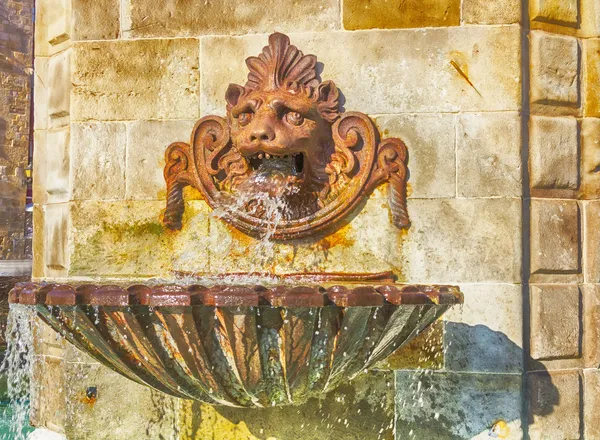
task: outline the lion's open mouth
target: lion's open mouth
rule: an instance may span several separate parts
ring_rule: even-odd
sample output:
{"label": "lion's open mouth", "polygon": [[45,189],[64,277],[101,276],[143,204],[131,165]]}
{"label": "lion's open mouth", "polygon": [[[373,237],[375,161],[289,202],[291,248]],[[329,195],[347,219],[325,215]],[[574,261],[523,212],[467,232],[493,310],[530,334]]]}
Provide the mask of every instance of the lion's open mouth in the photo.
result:
{"label": "lion's open mouth", "polygon": [[291,175],[298,176],[302,174],[304,167],[304,155],[301,153],[286,155],[275,155],[263,152],[259,152],[247,158],[248,161],[252,169],[256,171],[267,171],[271,170],[286,171]]}

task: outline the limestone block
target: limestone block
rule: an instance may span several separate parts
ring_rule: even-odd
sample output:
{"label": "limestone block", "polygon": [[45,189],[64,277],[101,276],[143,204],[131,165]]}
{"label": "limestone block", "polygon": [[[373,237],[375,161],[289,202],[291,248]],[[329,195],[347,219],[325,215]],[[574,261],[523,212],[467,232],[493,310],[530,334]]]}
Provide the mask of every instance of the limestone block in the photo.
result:
{"label": "limestone block", "polygon": [[522,329],[522,291],[520,285],[506,284],[466,284],[459,286],[464,295],[464,306],[450,308],[444,316],[445,326],[445,369],[452,371],[460,371],[502,373],[519,373],[523,371]]}
{"label": "limestone block", "polygon": [[43,206],[38,205],[34,205],[33,214],[33,228],[32,248],[33,252],[32,265],[32,277],[34,280],[44,278],[46,270],[45,259],[45,246],[46,238],[45,240],[44,217],[45,215]]}
{"label": "limestone block", "polygon": [[543,371],[528,374],[527,381],[530,417],[529,435],[532,440],[559,440],[580,438],[580,393],[581,385],[578,371],[563,371],[550,373]]}
{"label": "limestone block", "polygon": [[74,45],[73,62],[72,121],[139,119],[196,119],[198,115],[198,41],[193,39],[175,39],[171,40],[150,39],[133,41],[80,42]]}
{"label": "limestone block", "polygon": [[499,438],[514,439],[522,439],[521,418],[521,375],[503,374],[483,374],[443,372],[420,372],[398,371],[396,375],[396,411],[397,415],[396,428],[396,438],[435,439],[443,440],[481,438],[488,438],[490,431],[497,433]]}
{"label": "limestone block", "polygon": [[33,395],[35,400],[32,403],[32,419],[37,426],[46,427],[54,431],[64,432],[64,427],[67,421],[66,406],[66,390],[65,363],[63,359],[50,356],[36,356],[33,368],[34,389],[35,391]]}
{"label": "limestone block", "polygon": [[43,356],[48,356],[58,358],[63,358],[65,353],[66,343],[63,337],[44,322],[39,317],[35,320],[33,327],[34,350],[36,355]]}
{"label": "limestone block", "polygon": [[596,369],[592,369],[590,370],[584,370],[583,374],[584,398],[583,405],[584,413],[583,417],[584,427],[584,439],[595,439],[600,438],[600,414],[597,409],[600,407],[600,371]]}
{"label": "limestone block", "polygon": [[194,125],[196,121],[136,121],[128,125],[127,137],[126,194],[126,199],[140,199],[161,200],[166,198],[166,185],[163,175],[165,151],[169,144],[177,141],[188,142]]}
{"label": "limestone block", "polygon": [[582,144],[581,153],[581,194],[584,199],[600,199],[600,118],[584,118],[581,123],[581,140]]}
{"label": "limestone block", "polygon": [[34,62],[34,73],[33,77],[34,85],[34,99],[35,101],[33,109],[34,113],[34,126],[35,130],[43,130],[47,128],[48,124],[48,78],[49,58],[43,57],[35,57]]}
{"label": "limestone block", "polygon": [[457,192],[460,197],[489,197],[493,196],[512,197],[518,197],[522,194],[521,181],[521,125],[520,116],[516,113],[485,113],[483,114],[468,114],[459,116],[457,132]]}
{"label": "limestone block", "polygon": [[[292,35],[291,41],[306,53],[313,53],[324,66],[322,78],[333,80],[342,91],[346,99],[345,108],[374,115],[406,113],[472,111],[517,110],[520,106],[520,26],[512,25],[501,27],[462,27],[355,32],[336,32]],[[203,114],[225,114],[224,94],[229,83],[245,84],[247,74],[244,59],[249,56],[256,56],[267,43],[267,35],[251,35],[233,39],[229,37],[204,37],[201,42],[202,57],[201,61],[202,81],[201,109]]]}
{"label": "limestone block", "polygon": [[63,203],[69,201],[70,183],[70,131],[68,127],[67,128],[48,131],[46,135],[46,152],[45,189],[47,193],[47,199],[48,203]]}
{"label": "limestone block", "polygon": [[410,186],[409,197],[420,198],[454,197],[456,193],[455,148],[455,115],[440,115],[389,115],[376,117],[375,121],[384,137],[398,137],[406,143],[409,151]]}
{"label": "limestone block", "polygon": [[576,201],[532,200],[531,209],[531,270],[532,274],[541,273],[578,273],[580,269],[580,263],[579,208]]}
{"label": "limestone block", "polygon": [[46,152],[46,143],[47,131],[34,131],[34,142],[32,180],[32,191],[33,203],[41,205],[47,203],[46,180],[46,163],[47,159]]}
{"label": "limestone block", "polygon": [[67,50],[50,58],[48,66],[48,106],[49,128],[57,128],[67,125],[69,121],[70,107],[70,92],[71,88],[70,63],[71,51]]}
{"label": "limestone block", "polygon": [[583,298],[583,322],[584,326],[583,341],[583,349],[586,368],[597,368],[600,364],[600,284],[585,284],[581,286]]}
{"label": "limestone block", "polygon": [[253,410],[206,405],[190,401],[182,401],[182,414],[181,431],[187,434],[186,439],[267,440],[271,439],[286,440],[323,440],[337,438],[347,440],[358,440],[369,439],[394,440],[394,377],[392,372],[370,372],[365,375],[361,375],[351,382],[342,384],[336,389],[321,399],[311,399],[305,404],[297,406],[277,407]]}
{"label": "limestone block", "polygon": [[73,17],[73,40],[94,40],[115,39],[119,37],[120,27],[120,0],[96,0],[91,2],[84,0],[70,0],[72,5]]}
{"label": "limestone block", "polygon": [[479,0],[462,0],[462,22],[476,24],[504,24],[519,23],[521,19],[521,2],[518,0],[496,0],[492,2],[483,2]]}
{"label": "limestone block", "polygon": [[529,159],[530,175],[530,186],[534,189],[556,189],[577,190],[579,183],[579,132],[578,123],[575,118],[563,117],[552,117],[532,116],[530,122],[530,155]]}
{"label": "limestone block", "polygon": [[551,34],[541,31],[532,31],[530,35],[531,43],[531,85],[530,96],[533,103],[575,106],[579,106],[579,69],[580,59],[579,46],[577,38]]}
{"label": "limestone block", "polygon": [[162,3],[159,9],[153,0],[130,0],[123,3],[123,27],[124,35],[129,38],[213,35],[221,35],[225,34],[240,35],[274,31],[285,32],[324,31],[340,28],[340,15],[339,2],[335,0],[302,0],[298,1],[288,0],[272,0],[259,2],[251,1],[221,0],[216,2],[200,0],[192,0],[183,5],[178,0],[169,0]]}
{"label": "limestone block", "polygon": [[50,56],[60,52],[67,48],[70,44],[71,26],[71,1],[67,0],[46,0],[35,5],[35,56]]}
{"label": "limestone block", "polygon": [[585,70],[585,76],[583,88],[584,90],[584,112],[585,116],[589,116],[600,117],[600,38],[584,40],[583,47]]}
{"label": "limestone block", "polygon": [[600,3],[596,0],[580,0],[581,15],[580,13],[581,24],[580,35],[583,37],[600,37]]}
{"label": "limestone block", "polygon": [[366,2],[359,0],[344,0],[343,5],[343,16],[344,28],[350,30],[379,28],[380,29],[437,27],[444,26],[458,26],[460,22],[460,0],[410,0],[397,3],[384,0],[373,0]]}
{"label": "limestone block", "polygon": [[73,200],[102,200],[123,199],[125,194],[125,154],[127,141],[125,123],[78,123],[71,125],[71,141],[73,180]]}
{"label": "limestone block", "polygon": [[70,231],[69,212],[69,204],[63,203],[57,204],[47,205],[45,211],[44,225],[45,249],[45,262],[49,275],[64,276],[69,267],[70,256],[69,253],[69,235]]}
{"label": "limestone block", "polygon": [[532,14],[531,15],[532,19],[537,21],[554,23],[565,26],[577,27],[579,20],[579,0],[533,0],[530,6]]}
{"label": "limestone block", "polygon": [[584,275],[586,283],[600,283],[600,201],[593,201],[584,203],[584,232],[585,230],[584,245],[585,252],[584,261]]}
{"label": "limestone block", "polygon": [[[66,364],[64,373],[70,380],[65,385],[66,402],[64,406],[68,415],[65,425],[65,432],[68,438],[112,439],[116,440],[135,439],[172,439],[177,431],[178,408],[178,399],[134,382],[99,364],[71,363]],[[96,387],[97,397],[94,401],[86,396],[88,387]]]}
{"label": "limestone block", "polygon": [[521,267],[521,205],[519,199],[453,199],[419,200],[409,200],[408,208],[412,223],[402,250],[405,260],[403,272],[409,282],[438,283],[502,282],[509,283],[519,283]]}
{"label": "limestone block", "polygon": [[581,353],[581,345],[580,341],[581,331],[581,300],[579,288],[575,285],[545,285],[541,286],[531,286],[531,357],[536,360],[562,358],[572,358],[579,357]]}
{"label": "limestone block", "polygon": [[209,212],[204,202],[194,201],[187,203],[181,232],[172,232],[162,226],[161,217],[164,210],[164,201],[152,201],[106,202],[88,201],[74,204],[71,214],[73,227],[73,252],[71,274],[75,276],[118,277],[126,277],[132,279],[173,276],[175,271],[185,272],[190,274],[195,271],[206,272],[209,265],[208,245],[209,247]]}

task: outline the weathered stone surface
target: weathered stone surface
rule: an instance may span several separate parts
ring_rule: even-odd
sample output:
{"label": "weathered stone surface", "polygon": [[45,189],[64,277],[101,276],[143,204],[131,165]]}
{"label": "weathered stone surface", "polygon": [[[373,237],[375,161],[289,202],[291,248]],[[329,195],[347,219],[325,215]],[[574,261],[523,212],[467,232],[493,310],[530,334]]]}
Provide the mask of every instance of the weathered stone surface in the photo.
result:
{"label": "weathered stone surface", "polygon": [[585,68],[585,78],[583,88],[585,92],[584,103],[584,112],[585,116],[589,116],[600,117],[600,94],[598,88],[600,81],[600,38],[586,39],[583,43],[583,48]]}
{"label": "weathered stone surface", "polygon": [[[65,396],[67,401],[63,405],[68,415],[65,425],[65,432],[68,438],[120,439],[170,439],[177,432],[178,416],[178,400],[167,395],[136,383],[98,364],[67,363],[63,374],[70,379],[66,384]],[[97,399],[89,399],[86,394],[87,387],[96,387]]]}
{"label": "weathered stone surface", "polygon": [[[324,65],[323,79],[332,79],[346,96],[345,108],[371,114],[386,114],[432,112],[516,110],[520,107],[520,26],[499,27],[460,27],[413,30],[300,34],[292,36],[292,44],[296,45],[305,53],[314,53]],[[201,48],[202,93],[201,98],[202,114],[225,114],[224,94],[230,82],[244,84],[248,72],[243,60],[249,56],[256,56],[268,42],[265,34],[232,39],[227,37],[207,37],[202,39]],[[469,78],[472,87],[462,74]]]}
{"label": "weathered stone surface", "polygon": [[49,58],[41,57],[35,57],[34,64],[34,76],[33,74],[34,87],[35,105],[33,106],[34,114],[34,130],[43,130],[47,128],[48,124],[48,80]]}
{"label": "weathered stone surface", "polygon": [[50,356],[35,356],[33,370],[34,388],[36,397],[31,409],[31,418],[33,423],[37,426],[43,426],[60,433],[64,433],[64,427],[67,421],[66,406],[66,390],[65,363],[63,359]]}
{"label": "weathered stone surface", "polygon": [[44,219],[45,215],[43,206],[38,205],[34,205],[33,212],[33,229],[32,248],[33,252],[32,265],[32,279],[36,280],[44,277],[46,269],[45,262],[45,245],[46,239],[44,235],[45,231],[44,224]]}
{"label": "weathered stone surface", "polygon": [[344,28],[350,30],[379,28],[380,29],[433,27],[448,26],[456,26],[460,24],[460,0],[410,0],[399,3],[382,0],[372,0],[367,2],[359,0],[344,0],[343,5],[343,16]]}
{"label": "weathered stone surface", "polygon": [[57,53],[65,49],[70,45],[71,26],[71,2],[66,0],[48,0],[37,3],[35,9],[35,52],[36,56],[49,56]]}
{"label": "weathered stone surface", "polygon": [[370,372],[358,377],[352,382],[342,385],[322,399],[313,399],[301,406],[268,408],[257,410],[252,410],[204,405],[199,403],[183,402],[181,429],[184,440],[201,440],[209,438],[216,438],[226,440],[267,440],[271,439],[286,440],[320,440],[328,438],[337,438],[347,440],[380,439],[380,440],[394,440],[394,377],[392,372]]}
{"label": "weathered stone surface", "polygon": [[531,294],[530,298],[531,308],[531,357],[536,360],[562,358],[573,358],[581,355],[581,300],[579,288],[575,285],[545,285],[543,286],[531,286]]}
{"label": "weathered stone surface", "polygon": [[32,192],[33,202],[40,205],[45,204],[47,200],[46,183],[46,144],[47,130],[39,130],[34,132],[33,170],[32,177]]}
{"label": "weathered stone surface", "polygon": [[64,355],[66,346],[66,342],[62,336],[56,332],[38,317],[33,325],[34,349],[36,355],[41,356],[49,356],[57,358],[62,358]]}
{"label": "weathered stone surface", "polygon": [[84,0],[71,0],[73,14],[72,18],[73,22],[73,40],[93,40],[114,39],[118,38],[120,29],[120,0],[96,0],[91,2]]}
{"label": "weathered stone surface", "polygon": [[531,187],[537,189],[564,189],[577,190],[579,181],[579,165],[578,161],[579,143],[578,121],[574,118],[564,117],[552,117],[532,116],[530,122],[530,155],[529,159]]}
{"label": "weathered stone surface", "polygon": [[402,372],[398,371],[396,375],[396,411],[397,415],[396,428],[396,438],[434,439],[445,440],[480,438],[487,438],[492,428],[505,439],[522,439],[521,422],[521,375],[498,375],[494,374]]}
{"label": "weathered stone surface", "polygon": [[532,31],[530,35],[531,43],[531,86],[530,95],[532,102],[536,103],[575,106],[579,105],[579,47],[577,38],[551,34],[540,31]]}
{"label": "weathered stone surface", "polygon": [[178,141],[188,142],[194,125],[196,121],[136,121],[128,125],[127,137],[126,194],[126,199],[147,199],[154,200],[166,198],[166,185],[163,175],[165,150],[170,143]]}
{"label": "weathered stone surface", "polygon": [[493,196],[512,197],[518,197],[522,194],[521,181],[521,122],[518,113],[483,113],[461,115],[458,122],[457,137],[457,192],[460,197],[489,197]]}
{"label": "weathered stone surface", "polygon": [[543,372],[528,373],[527,381],[530,417],[529,435],[532,440],[559,440],[580,438],[580,377],[578,371],[562,371],[553,373]]}
{"label": "weathered stone surface", "polygon": [[589,283],[600,283],[600,201],[584,202],[584,227],[585,235],[584,239],[585,243],[584,272],[585,281]]}
{"label": "weathered stone surface", "polygon": [[47,205],[45,208],[44,224],[45,252],[45,262],[47,270],[49,270],[48,275],[54,274],[57,276],[64,276],[69,267],[69,232],[70,227],[69,220],[69,203]]}
{"label": "weathered stone surface", "polygon": [[81,42],[73,46],[73,62],[72,117],[73,121],[136,119],[195,119],[198,115],[198,41],[194,39],[176,39],[170,40],[150,39],[133,41]]}
{"label": "weathered stone surface", "polygon": [[444,336],[446,324],[441,318],[413,339],[398,349],[386,359],[377,364],[374,368],[378,370],[412,370],[416,369],[439,370],[444,368],[445,358]]}
{"label": "weathered stone surface", "polygon": [[521,2],[518,0],[496,0],[492,2],[482,2],[479,0],[462,0],[462,21],[466,23],[481,24],[504,24],[519,23],[521,19]]}
{"label": "weathered stone surface", "polygon": [[126,37],[159,37],[233,34],[238,35],[276,31],[283,32],[326,31],[340,28],[340,13],[339,2],[334,0],[303,0],[299,1],[285,0],[270,0],[266,2],[223,0],[216,2],[207,2],[203,0],[192,0],[183,5],[176,0],[170,0],[163,3],[159,9],[152,0],[129,0],[123,4],[123,32]]}
{"label": "weathered stone surface", "polygon": [[402,250],[405,260],[404,275],[413,282],[497,282],[520,283],[521,257],[521,208],[520,199],[439,199],[437,200],[409,200],[408,208],[412,223]]}
{"label": "weathered stone surface", "polygon": [[[383,191],[377,191],[359,212],[349,217],[349,223],[330,235],[317,239],[292,242],[271,243],[251,238],[225,224],[214,216],[210,220],[210,233],[205,243],[210,250],[210,271],[214,273],[245,272],[297,273],[302,272],[370,272],[395,271],[402,279],[404,267],[402,249],[405,234],[390,222],[387,198],[382,198]],[[208,269],[203,266],[203,262],[190,259],[184,266],[195,272],[204,272]]]}
{"label": "weathered stone surface", "polygon": [[125,123],[78,123],[71,125],[71,142],[73,177],[73,200],[105,200],[122,199],[125,195],[125,155],[127,139]]}
{"label": "weathered stone surface", "polygon": [[45,152],[45,189],[48,203],[61,203],[69,201],[70,179],[70,137],[69,128],[48,131],[46,135]]}
{"label": "weathered stone surface", "polygon": [[583,338],[583,352],[585,360],[584,368],[596,368],[600,366],[600,284],[585,284],[581,286],[583,298],[583,323],[584,327]]}
{"label": "weathered stone surface", "polygon": [[49,59],[48,70],[48,104],[49,128],[55,128],[67,125],[69,121],[71,80],[70,75],[70,63],[71,51],[67,50]]}
{"label": "weathered stone surface", "polygon": [[600,438],[600,412],[597,411],[600,406],[600,370],[593,369],[591,370],[584,370],[583,375],[583,394],[584,398],[583,405],[584,439],[593,439]]}
{"label": "weathered stone surface", "polygon": [[460,286],[464,296],[464,306],[452,308],[445,313],[444,320],[446,325],[444,342],[445,348],[445,369],[452,371],[490,372],[499,373],[519,373],[523,371],[522,328],[522,291],[520,285],[502,284],[465,284]]}
{"label": "weathered stone surface", "polygon": [[420,198],[454,197],[456,193],[455,144],[455,115],[407,115],[381,116],[374,118],[384,137],[398,137],[406,143],[410,154],[409,167],[411,174],[409,182],[410,188],[409,197]]}
{"label": "weathered stone surface", "polygon": [[531,15],[532,19],[538,21],[555,23],[560,25],[576,27],[579,21],[579,0],[533,0],[530,6],[532,14]]}
{"label": "weathered stone surface", "polygon": [[118,277],[127,277],[135,279],[154,276],[162,277],[173,276],[173,270],[192,272],[207,272],[209,265],[208,241],[209,214],[205,202],[192,201],[187,203],[182,232],[173,232],[165,229],[161,222],[161,216],[164,209],[164,201],[97,202],[89,201],[74,204],[71,212],[73,228],[73,252],[71,274],[75,276]]}
{"label": "weathered stone surface", "polygon": [[581,24],[579,32],[580,36],[589,38],[590,37],[600,37],[600,5],[598,4],[598,0],[580,0],[581,13],[580,14]]}
{"label": "weathered stone surface", "polygon": [[531,209],[531,273],[576,273],[580,271],[580,261],[579,208],[576,201],[532,200]]}
{"label": "weathered stone surface", "polygon": [[600,118],[584,118],[581,123],[581,137],[582,141],[581,156],[581,194],[584,199],[600,199]]}

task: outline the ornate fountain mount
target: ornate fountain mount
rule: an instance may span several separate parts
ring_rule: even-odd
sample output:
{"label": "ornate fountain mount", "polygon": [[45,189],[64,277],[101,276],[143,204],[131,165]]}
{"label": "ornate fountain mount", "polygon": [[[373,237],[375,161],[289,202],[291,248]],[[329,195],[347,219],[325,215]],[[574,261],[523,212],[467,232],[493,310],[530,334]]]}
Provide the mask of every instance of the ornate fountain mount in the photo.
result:
{"label": "ornate fountain mount", "polygon": [[333,81],[320,81],[316,68],[317,60],[315,55],[305,55],[294,46],[286,35],[274,33],[260,55],[246,59],[249,73],[245,86],[230,84],[225,95],[227,103],[227,120],[217,116],[207,116],[199,120],[193,130],[189,144],[179,142],[171,144],[166,151],[165,177],[168,195],[164,224],[171,229],[180,230],[184,208],[183,188],[189,185],[199,190],[208,204],[219,213],[223,220],[249,235],[260,238],[267,235],[276,240],[296,239],[335,229],[377,186],[389,182],[389,206],[393,223],[400,228],[408,228],[409,222],[406,205],[407,149],[400,139],[392,138],[381,140],[378,129],[366,114],[340,111],[339,92]]}

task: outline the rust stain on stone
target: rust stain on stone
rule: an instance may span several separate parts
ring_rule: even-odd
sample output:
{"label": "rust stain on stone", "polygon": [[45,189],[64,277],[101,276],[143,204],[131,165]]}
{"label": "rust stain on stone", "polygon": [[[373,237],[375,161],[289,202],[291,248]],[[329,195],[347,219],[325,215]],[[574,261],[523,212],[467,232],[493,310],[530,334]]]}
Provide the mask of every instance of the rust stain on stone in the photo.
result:
{"label": "rust stain on stone", "polygon": [[481,93],[479,91],[471,81],[467,73],[468,71],[466,67],[461,68],[457,62],[453,60],[449,60],[451,65],[460,75],[476,92],[480,97],[482,97]]}

